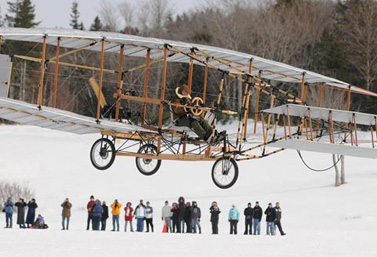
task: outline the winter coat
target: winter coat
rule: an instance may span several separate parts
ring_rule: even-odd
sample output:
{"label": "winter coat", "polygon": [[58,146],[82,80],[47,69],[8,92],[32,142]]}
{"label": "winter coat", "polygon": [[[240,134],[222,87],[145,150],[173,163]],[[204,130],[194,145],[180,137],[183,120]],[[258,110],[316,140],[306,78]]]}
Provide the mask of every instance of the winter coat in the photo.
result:
{"label": "winter coat", "polygon": [[133,213],[134,209],[130,206],[131,207],[126,207],[124,208],[125,214],[125,220],[128,221],[132,221],[133,217]]}
{"label": "winter coat", "polygon": [[26,203],[24,202],[20,203],[22,202],[18,202],[14,205],[17,207],[17,224],[24,224],[25,222],[25,211]]}
{"label": "winter coat", "polygon": [[282,217],[282,211],[280,207],[276,207],[274,208],[275,210],[275,219],[278,221],[280,221]]}
{"label": "winter coat", "polygon": [[88,214],[91,216],[93,216],[93,212],[92,210],[95,204],[96,204],[94,200],[93,201],[89,201],[87,205]]}
{"label": "winter coat", "polygon": [[138,205],[135,209],[134,213],[134,217],[135,216],[138,218],[145,218],[146,214],[146,208],[143,206]]}
{"label": "winter coat", "polygon": [[117,204],[113,203],[111,206],[112,210],[112,215],[119,215],[121,211],[122,204],[118,203]]}
{"label": "winter coat", "polygon": [[71,215],[71,210],[72,204],[69,202],[66,201],[62,203],[61,206],[63,208],[62,211],[62,216],[65,217],[70,217]]}
{"label": "winter coat", "polygon": [[257,220],[261,221],[263,213],[263,211],[261,207],[259,206],[255,206],[253,209],[253,218],[255,219],[259,219]]}
{"label": "winter coat", "polygon": [[179,214],[178,218],[180,219],[178,220],[184,220],[185,210],[186,212],[186,207],[184,203],[180,203],[178,206]]}
{"label": "winter coat", "polygon": [[29,224],[33,224],[33,223],[35,219],[35,211],[37,207],[38,209],[38,205],[34,202],[31,202],[31,201],[26,205],[28,206],[28,210],[26,218],[26,223]]}
{"label": "winter coat", "polygon": [[109,217],[108,206],[106,205],[102,205],[103,211],[101,218],[103,220],[107,220]]}
{"label": "winter coat", "polygon": [[178,222],[179,220],[179,213],[180,211],[178,207],[176,206],[177,207],[173,207],[172,210],[172,219],[173,221]]}
{"label": "winter coat", "polygon": [[238,222],[239,218],[239,212],[237,208],[236,207],[232,207],[229,212],[228,219],[229,220],[237,220]]}
{"label": "winter coat", "polygon": [[[187,113],[184,108],[185,107],[173,106],[172,105],[173,119],[176,120],[182,117],[187,115]],[[181,99],[176,96],[171,100],[171,103],[180,105],[184,105],[188,102],[187,101],[186,99]]]}
{"label": "winter coat", "polygon": [[265,211],[264,213],[266,214],[266,221],[269,222],[273,222],[275,219],[275,209],[272,207],[268,207]]}
{"label": "winter coat", "polygon": [[188,206],[187,205],[185,210],[184,217],[184,221],[186,222],[190,222],[192,217],[192,207]]}
{"label": "winter coat", "polygon": [[13,214],[14,203],[10,201],[9,203],[8,201],[4,203],[4,209],[5,213],[12,214]]}
{"label": "winter coat", "polygon": [[42,215],[41,218],[37,218],[35,222],[34,223],[35,225],[39,225],[40,226],[45,224],[44,218]]}
{"label": "winter coat", "polygon": [[247,209],[246,207],[244,211],[245,219],[248,220],[249,220],[253,218],[253,208],[249,207],[247,207]]}
{"label": "winter coat", "polygon": [[169,206],[164,206],[162,209],[161,215],[162,213],[162,218],[164,218],[171,217],[172,215],[172,207],[168,205]]}
{"label": "winter coat", "polygon": [[153,209],[150,205],[149,207],[146,207],[145,210],[146,213],[145,218],[148,219],[152,219],[153,217]]}
{"label": "winter coat", "polygon": [[102,217],[103,209],[100,201],[97,201],[96,205],[94,206],[92,210],[93,214],[93,217]]}
{"label": "winter coat", "polygon": [[218,223],[219,219],[219,215],[221,212],[219,208],[217,206],[216,210],[212,205],[210,208],[211,217],[210,218],[210,222],[214,223]]}
{"label": "winter coat", "polygon": [[196,206],[197,207],[193,206],[191,209],[191,218],[194,219],[200,219],[201,217],[201,212],[200,208]]}

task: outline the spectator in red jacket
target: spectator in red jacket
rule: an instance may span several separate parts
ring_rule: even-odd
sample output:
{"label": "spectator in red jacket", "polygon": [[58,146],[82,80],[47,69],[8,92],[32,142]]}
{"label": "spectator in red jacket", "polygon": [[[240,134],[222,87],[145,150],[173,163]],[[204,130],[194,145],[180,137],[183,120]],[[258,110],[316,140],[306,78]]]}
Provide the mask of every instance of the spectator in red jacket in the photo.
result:
{"label": "spectator in red jacket", "polygon": [[133,213],[134,209],[132,207],[132,203],[130,202],[129,201],[124,209],[125,213],[125,232],[127,232],[127,226],[128,222],[130,225],[130,229],[132,233],[133,231],[132,221],[133,219]]}
{"label": "spectator in red jacket", "polygon": [[93,208],[96,203],[95,202],[95,201],[93,194],[90,198],[90,200],[87,205],[88,216],[87,223],[87,230],[89,230],[91,220],[92,222],[92,230],[93,228]]}

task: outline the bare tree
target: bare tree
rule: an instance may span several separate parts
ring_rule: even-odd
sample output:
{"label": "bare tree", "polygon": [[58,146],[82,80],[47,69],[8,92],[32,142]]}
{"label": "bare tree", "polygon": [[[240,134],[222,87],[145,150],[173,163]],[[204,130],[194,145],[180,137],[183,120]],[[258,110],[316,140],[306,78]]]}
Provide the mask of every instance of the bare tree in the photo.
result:
{"label": "bare tree", "polygon": [[116,5],[115,5],[109,0],[103,0],[100,5],[100,9],[99,14],[100,12],[100,17],[103,23],[103,29],[107,31],[111,31],[115,32],[119,30],[119,25],[120,21],[118,13],[118,9]]}
{"label": "bare tree", "polygon": [[362,76],[365,81],[367,90],[373,89],[372,86],[377,76],[377,0],[361,0],[359,1],[348,1],[343,5],[339,4],[344,10],[338,18],[340,25],[339,27],[343,35],[343,43],[350,57],[347,61],[351,63]]}

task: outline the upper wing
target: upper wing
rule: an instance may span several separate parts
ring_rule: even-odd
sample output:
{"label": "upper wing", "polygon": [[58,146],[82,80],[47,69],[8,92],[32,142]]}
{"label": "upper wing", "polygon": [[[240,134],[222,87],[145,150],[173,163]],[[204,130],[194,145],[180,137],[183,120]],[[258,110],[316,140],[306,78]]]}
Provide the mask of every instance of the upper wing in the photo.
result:
{"label": "upper wing", "polygon": [[12,121],[29,125],[33,125],[45,128],[79,134],[85,134],[98,133],[102,131],[124,132],[139,131],[152,132],[152,131],[133,125],[122,123],[102,120],[98,123],[92,118],[59,109],[44,106],[40,110],[37,105],[26,103],[22,101],[1,97],[0,98],[0,118],[6,119]]}

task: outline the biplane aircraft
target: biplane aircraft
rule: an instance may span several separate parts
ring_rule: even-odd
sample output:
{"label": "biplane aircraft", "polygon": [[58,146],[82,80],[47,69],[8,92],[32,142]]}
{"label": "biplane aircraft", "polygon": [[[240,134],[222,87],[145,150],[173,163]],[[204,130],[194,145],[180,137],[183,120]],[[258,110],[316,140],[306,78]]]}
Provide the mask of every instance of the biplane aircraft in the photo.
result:
{"label": "biplane aircraft", "polygon": [[[90,159],[95,168],[102,170],[110,168],[116,156],[135,157],[138,170],[145,175],[152,175],[158,171],[162,160],[191,161],[213,161],[212,178],[216,186],[223,189],[233,186],[238,178],[238,167],[237,162],[267,157],[287,149],[292,149],[369,158],[377,158],[377,152],[375,148],[377,133],[377,115],[350,111],[351,106],[351,94],[358,94],[376,97],[376,93],[349,84],[339,80],[270,60],[247,54],[210,46],[114,33],[55,29],[0,28],[0,46],[6,42],[31,43],[43,45],[39,56],[17,55],[9,56],[4,53],[1,57],[1,72],[6,78],[0,86],[0,118],[20,123],[79,134],[99,133],[100,137],[93,145],[90,151]],[[97,104],[95,117],[90,117],[56,108],[58,72],[62,66],[99,72],[99,83],[96,87]],[[191,91],[194,67],[205,69],[201,93],[184,102],[175,103],[165,97],[168,63],[182,63],[188,65],[189,71],[187,85]],[[40,64],[40,76],[38,88],[38,98],[32,103],[9,98],[9,93],[12,86],[12,65],[15,58]],[[212,130],[210,139],[199,138],[188,128],[174,125],[173,118],[167,123],[162,121],[164,113],[171,112],[174,107],[184,108],[190,119],[204,121],[210,125]],[[239,110],[224,110],[222,103],[226,76],[239,81],[243,92]],[[347,110],[342,110],[325,108],[322,103],[324,88],[346,92]],[[59,60],[65,57],[81,51],[93,51],[101,54],[101,62],[96,66],[90,66]],[[145,78],[143,95],[134,94],[123,84],[123,75],[138,70],[144,70]],[[232,134],[221,132],[223,137],[215,137],[219,115],[237,115],[237,132]],[[215,103],[207,103],[206,96],[209,70],[216,70],[222,74]],[[151,66],[158,63],[163,65],[160,83],[156,95],[148,94],[148,77]],[[106,99],[110,104],[108,108],[103,108],[104,73],[113,75],[117,80],[117,87],[112,100]],[[141,121],[136,123],[123,116],[122,101],[142,103]],[[55,65],[53,100],[49,107],[45,98],[45,70],[48,65]],[[119,58],[119,68],[115,70],[104,68],[104,56],[109,53],[117,53]],[[158,109],[158,124],[149,124],[146,120],[146,105],[155,105]],[[145,58],[145,64],[125,70],[123,66],[123,58]],[[307,106],[307,91],[311,86],[319,89],[319,99],[311,99],[311,103],[317,102],[316,106]],[[295,84],[297,88],[297,94],[286,92],[275,82]],[[269,109],[259,110],[259,102],[262,95],[270,100]],[[56,48],[56,54],[47,57],[46,46]],[[255,108],[251,111],[250,102],[255,97]],[[250,120],[255,126],[248,125]]]}

